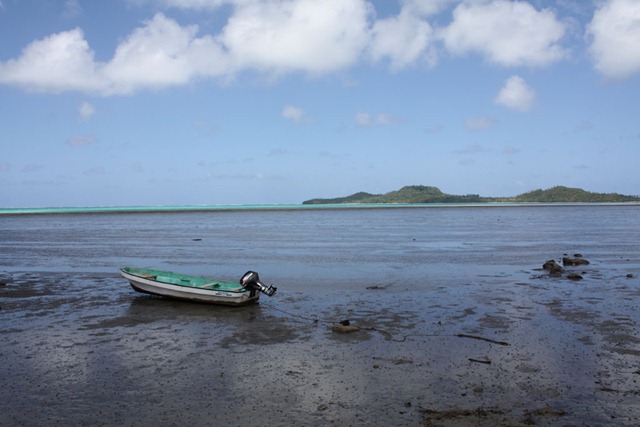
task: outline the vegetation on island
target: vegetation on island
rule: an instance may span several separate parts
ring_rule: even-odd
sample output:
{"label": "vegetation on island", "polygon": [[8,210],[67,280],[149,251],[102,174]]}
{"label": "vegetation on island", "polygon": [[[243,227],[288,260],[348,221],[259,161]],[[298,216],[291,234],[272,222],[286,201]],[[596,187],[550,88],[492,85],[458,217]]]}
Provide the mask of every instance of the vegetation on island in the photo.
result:
{"label": "vegetation on island", "polygon": [[546,190],[538,189],[512,197],[483,197],[476,194],[460,195],[452,195],[443,193],[438,187],[415,185],[413,186],[406,186],[400,189],[383,194],[374,194],[363,192],[359,192],[349,196],[334,198],[318,198],[305,201],[302,204],[420,204],[443,203],[486,203],[490,202],[519,203],[607,203],[640,202],[640,196],[629,196],[616,193],[596,193],[577,188],[570,188],[562,186],[557,186]]}

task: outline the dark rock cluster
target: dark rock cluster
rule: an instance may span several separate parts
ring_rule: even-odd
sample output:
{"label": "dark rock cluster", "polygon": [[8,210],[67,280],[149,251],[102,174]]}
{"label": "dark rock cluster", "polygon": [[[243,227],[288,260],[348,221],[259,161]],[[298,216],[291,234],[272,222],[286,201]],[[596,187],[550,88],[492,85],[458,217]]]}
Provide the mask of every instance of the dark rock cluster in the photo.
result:
{"label": "dark rock cluster", "polygon": [[[574,254],[572,258],[566,255],[562,257],[562,266],[558,264],[555,260],[550,260],[546,261],[543,265],[543,269],[549,272],[549,275],[555,277],[561,277],[565,271],[564,267],[568,267],[589,265],[590,263],[588,260],[584,259],[582,254]],[[583,279],[582,275],[575,273],[569,273],[566,277],[572,280],[579,280]]]}

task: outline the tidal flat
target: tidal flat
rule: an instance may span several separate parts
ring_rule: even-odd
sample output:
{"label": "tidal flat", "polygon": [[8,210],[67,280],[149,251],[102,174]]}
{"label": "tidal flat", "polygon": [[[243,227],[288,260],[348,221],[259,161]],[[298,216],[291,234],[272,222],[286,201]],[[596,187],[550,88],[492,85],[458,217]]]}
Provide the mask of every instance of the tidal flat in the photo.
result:
{"label": "tidal flat", "polygon": [[[506,207],[156,213],[21,215],[0,217],[0,426],[93,425],[368,426],[634,426],[640,424],[640,209],[636,206],[564,206],[560,207]],[[135,292],[117,272],[125,265],[163,269],[237,281],[246,270],[257,271],[264,282],[279,287],[275,297],[262,296],[259,304],[236,308],[172,301]],[[590,264],[562,266],[563,258],[579,254]],[[543,270],[552,259],[563,271]]]}
{"label": "tidal flat", "polygon": [[[306,293],[281,287],[277,296],[246,307],[234,308],[174,301],[135,293],[121,277],[108,274],[15,273],[0,289],[1,351],[0,424],[5,425],[318,425],[512,425],[636,425],[640,420],[637,402],[640,391],[638,308],[640,285],[638,278],[619,275],[612,278],[590,266],[581,282],[547,276],[540,269],[499,275],[453,287],[437,287],[428,292],[414,292],[405,284],[379,283],[350,290]],[[345,333],[333,327],[341,321],[354,327]]]}

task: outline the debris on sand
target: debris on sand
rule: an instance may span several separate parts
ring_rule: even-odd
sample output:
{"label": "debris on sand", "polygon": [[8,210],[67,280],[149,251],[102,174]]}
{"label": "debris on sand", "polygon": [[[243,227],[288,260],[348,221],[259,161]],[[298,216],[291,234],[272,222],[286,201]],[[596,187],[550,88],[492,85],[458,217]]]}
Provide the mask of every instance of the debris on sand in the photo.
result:
{"label": "debris on sand", "polygon": [[336,324],[331,327],[333,332],[347,334],[345,333],[350,333],[359,331],[360,329],[359,327],[350,325],[349,326],[339,325],[341,324]]}
{"label": "debris on sand", "polygon": [[510,345],[508,342],[500,341],[495,340],[479,336],[464,334],[457,334],[454,336],[462,338],[467,338],[485,341],[488,342],[504,346],[508,346]]}
{"label": "debris on sand", "polygon": [[355,332],[360,330],[360,328],[356,326],[351,325],[350,321],[347,319],[345,319],[336,324],[332,325],[332,331],[338,333],[343,333],[343,334]]}
{"label": "debris on sand", "polygon": [[491,360],[490,360],[486,358],[478,359],[480,358],[468,358],[469,361],[475,363],[485,364],[489,365],[492,363]]}

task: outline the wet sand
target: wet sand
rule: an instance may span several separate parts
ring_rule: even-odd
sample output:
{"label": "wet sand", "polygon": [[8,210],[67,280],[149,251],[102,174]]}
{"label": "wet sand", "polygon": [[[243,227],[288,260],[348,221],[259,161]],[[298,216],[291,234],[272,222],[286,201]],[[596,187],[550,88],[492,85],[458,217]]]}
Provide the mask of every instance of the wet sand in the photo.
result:
{"label": "wet sand", "polygon": [[[82,273],[13,273],[4,275],[0,289],[0,382],[0,425],[132,425],[345,426],[424,425],[428,426],[633,425],[640,424],[640,341],[639,322],[640,280],[626,271],[607,272],[590,266],[577,268],[584,279],[580,281],[551,277],[537,269],[476,277],[456,286],[432,286],[429,291],[412,291],[407,284],[379,283],[354,284],[350,291],[338,290],[302,292],[292,279],[277,283],[279,290],[274,298],[262,297],[260,304],[234,308],[171,301],[136,293],[116,274]],[[342,331],[336,325],[347,319],[352,332]]]}

